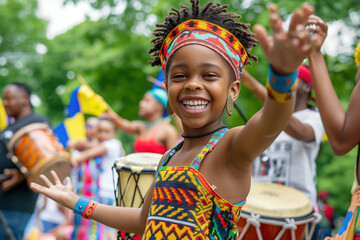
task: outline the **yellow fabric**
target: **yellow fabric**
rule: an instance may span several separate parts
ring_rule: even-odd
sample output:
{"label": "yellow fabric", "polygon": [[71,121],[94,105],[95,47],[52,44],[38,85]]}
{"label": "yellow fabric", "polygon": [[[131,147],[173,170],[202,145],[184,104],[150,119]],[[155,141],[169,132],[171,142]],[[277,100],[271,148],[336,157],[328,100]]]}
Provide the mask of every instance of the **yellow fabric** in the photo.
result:
{"label": "yellow fabric", "polygon": [[65,128],[67,129],[67,132],[70,140],[76,141],[77,140],[84,140],[86,139],[85,120],[84,116],[82,113],[78,113],[71,118],[66,118],[64,121]]}
{"label": "yellow fabric", "polygon": [[80,106],[82,113],[91,115],[98,116],[106,111],[109,107],[102,97],[95,93],[92,89],[87,86],[83,84],[80,88],[78,92],[78,97]]}
{"label": "yellow fabric", "polygon": [[0,131],[4,129],[8,124],[8,120],[6,112],[1,99],[0,100]]}

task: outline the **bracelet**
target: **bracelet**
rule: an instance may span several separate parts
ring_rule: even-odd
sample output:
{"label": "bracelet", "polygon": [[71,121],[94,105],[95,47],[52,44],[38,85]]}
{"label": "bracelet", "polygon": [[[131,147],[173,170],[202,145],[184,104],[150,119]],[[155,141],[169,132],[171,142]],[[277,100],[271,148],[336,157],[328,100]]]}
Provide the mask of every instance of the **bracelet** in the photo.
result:
{"label": "bracelet", "polygon": [[272,71],[271,65],[269,65],[268,72],[268,77],[266,82],[266,86],[269,97],[275,101],[279,103],[284,103],[290,100],[292,96],[293,95],[297,85],[297,82],[298,70],[288,75],[278,75]]}
{"label": "bracelet", "polygon": [[359,66],[360,60],[360,41],[356,48],[354,55],[355,64],[358,66]]}
{"label": "bracelet", "polygon": [[98,203],[99,202],[93,201],[91,200],[87,206],[85,210],[81,216],[86,219],[90,219],[90,218]]}
{"label": "bracelet", "polygon": [[74,213],[81,216],[85,210],[88,205],[90,201],[91,200],[83,197],[80,197],[73,210],[73,214]]}

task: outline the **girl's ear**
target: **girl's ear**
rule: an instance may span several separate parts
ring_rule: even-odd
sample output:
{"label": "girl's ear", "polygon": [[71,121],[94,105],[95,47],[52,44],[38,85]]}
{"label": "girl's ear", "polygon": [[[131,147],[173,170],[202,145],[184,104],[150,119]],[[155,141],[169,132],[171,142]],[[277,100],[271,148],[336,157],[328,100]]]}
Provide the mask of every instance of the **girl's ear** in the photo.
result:
{"label": "girl's ear", "polygon": [[238,97],[240,92],[241,87],[240,82],[239,80],[236,80],[232,82],[229,89],[229,96],[231,96],[234,102]]}
{"label": "girl's ear", "polygon": [[174,112],[169,103],[169,101],[167,101],[167,105],[166,110],[169,115],[172,115]]}

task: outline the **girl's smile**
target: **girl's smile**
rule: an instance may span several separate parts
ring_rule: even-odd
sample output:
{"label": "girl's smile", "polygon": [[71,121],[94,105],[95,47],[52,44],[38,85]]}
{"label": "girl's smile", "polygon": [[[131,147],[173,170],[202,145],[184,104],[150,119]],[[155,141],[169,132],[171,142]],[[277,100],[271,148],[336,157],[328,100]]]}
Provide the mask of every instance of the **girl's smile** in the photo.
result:
{"label": "girl's smile", "polygon": [[207,47],[199,45],[187,45],[177,50],[173,55],[167,67],[167,86],[170,106],[174,111],[181,118],[184,125],[184,131],[186,131],[186,126],[193,128],[201,128],[205,127],[204,131],[218,127],[221,123],[221,119],[226,100],[229,95],[236,97],[239,91],[239,84],[233,84],[238,81],[233,81],[233,74],[230,66],[223,57],[214,51]]}

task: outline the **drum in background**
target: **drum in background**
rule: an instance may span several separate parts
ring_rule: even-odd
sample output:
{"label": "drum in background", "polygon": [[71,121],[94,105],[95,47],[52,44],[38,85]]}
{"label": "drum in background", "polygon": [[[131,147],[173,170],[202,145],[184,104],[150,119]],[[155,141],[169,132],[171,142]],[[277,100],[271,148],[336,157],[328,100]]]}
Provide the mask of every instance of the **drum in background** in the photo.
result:
{"label": "drum in background", "polygon": [[119,159],[115,162],[115,166],[119,177],[117,186],[118,194],[117,205],[127,207],[135,207],[139,208],[144,204],[145,197],[150,187],[155,179],[155,175],[157,166],[162,156],[161,154],[151,153],[133,153]]}
{"label": "drum in background", "polygon": [[242,210],[240,218],[237,224],[239,232],[239,239],[252,240],[256,239],[265,240],[288,240],[286,239],[297,240],[310,239],[315,229],[316,224],[321,220],[320,214],[314,213],[310,201],[305,194],[295,189],[283,185],[268,183],[253,182],[245,205]]}
{"label": "drum in background", "polygon": [[50,172],[51,170],[55,170],[61,181],[70,174],[71,166],[70,154],[66,152],[61,144],[57,139],[47,124],[41,123],[32,123],[18,130],[10,140],[7,146],[9,152],[12,160],[27,177],[27,182],[35,182],[45,186],[45,184],[40,177],[41,173],[50,179],[52,179]]}

